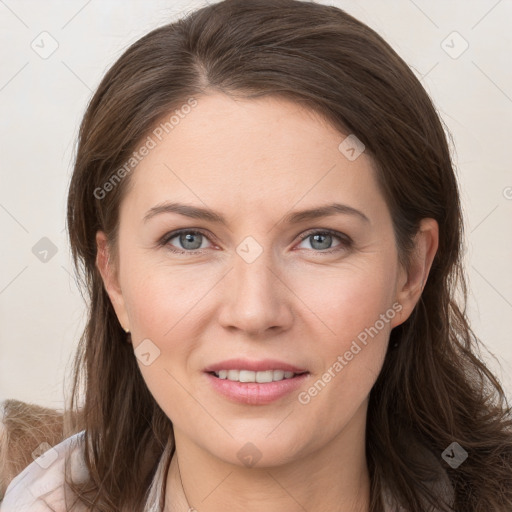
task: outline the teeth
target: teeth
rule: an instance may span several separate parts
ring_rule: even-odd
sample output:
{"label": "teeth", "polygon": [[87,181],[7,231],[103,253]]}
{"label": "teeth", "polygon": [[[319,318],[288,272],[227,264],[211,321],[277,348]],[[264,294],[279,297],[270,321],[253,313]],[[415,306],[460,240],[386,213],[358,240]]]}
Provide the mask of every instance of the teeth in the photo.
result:
{"label": "teeth", "polygon": [[283,380],[291,378],[295,375],[294,372],[279,370],[256,371],[242,370],[220,370],[219,372],[214,372],[217,377],[233,381],[242,382],[251,382],[264,383]]}

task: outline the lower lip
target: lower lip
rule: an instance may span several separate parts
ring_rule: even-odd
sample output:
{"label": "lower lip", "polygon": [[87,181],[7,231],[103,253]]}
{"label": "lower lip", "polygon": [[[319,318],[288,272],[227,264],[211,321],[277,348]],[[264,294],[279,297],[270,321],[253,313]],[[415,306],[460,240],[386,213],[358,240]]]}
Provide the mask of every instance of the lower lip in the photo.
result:
{"label": "lower lip", "polygon": [[298,389],[308,377],[308,373],[298,375],[292,378],[274,382],[262,383],[251,382],[247,383],[232,381],[225,379],[221,379],[207,372],[206,375],[215,390],[224,396],[236,402],[251,405],[263,405],[268,404],[281,398]]}

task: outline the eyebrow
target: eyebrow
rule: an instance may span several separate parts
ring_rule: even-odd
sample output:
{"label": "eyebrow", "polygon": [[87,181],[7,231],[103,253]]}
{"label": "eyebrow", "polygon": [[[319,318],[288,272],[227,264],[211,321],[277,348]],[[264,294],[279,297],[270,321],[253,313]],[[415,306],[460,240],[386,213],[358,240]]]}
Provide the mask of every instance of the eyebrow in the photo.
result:
{"label": "eyebrow", "polygon": [[[207,208],[199,207],[176,202],[165,202],[149,209],[142,220],[145,223],[158,214],[167,213],[175,213],[195,219],[199,219],[227,226],[228,224],[225,218],[219,213]],[[338,203],[332,203],[326,205],[289,213],[283,219],[283,223],[295,224],[309,220],[340,214],[350,215],[358,217],[365,222],[370,223],[369,218],[362,212],[350,206]]]}

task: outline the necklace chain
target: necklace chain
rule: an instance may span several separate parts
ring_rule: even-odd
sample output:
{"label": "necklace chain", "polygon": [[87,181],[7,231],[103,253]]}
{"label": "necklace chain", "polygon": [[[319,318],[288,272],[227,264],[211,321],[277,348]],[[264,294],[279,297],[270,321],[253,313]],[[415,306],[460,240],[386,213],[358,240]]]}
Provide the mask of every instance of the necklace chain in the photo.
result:
{"label": "necklace chain", "polygon": [[181,473],[179,465],[179,459],[176,452],[176,459],[178,470],[180,481],[180,482],[185,499],[188,507],[187,512],[197,512],[194,508],[190,506],[183,484],[182,480]]}

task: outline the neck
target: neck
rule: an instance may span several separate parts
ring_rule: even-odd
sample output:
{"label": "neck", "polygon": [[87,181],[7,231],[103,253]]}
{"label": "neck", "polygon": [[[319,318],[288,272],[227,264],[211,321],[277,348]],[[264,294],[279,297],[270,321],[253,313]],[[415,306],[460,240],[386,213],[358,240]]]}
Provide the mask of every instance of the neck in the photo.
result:
{"label": "neck", "polygon": [[267,509],[276,512],[368,512],[370,500],[370,481],[365,455],[364,414],[360,419],[346,426],[344,430],[321,448],[305,456],[280,465],[248,468],[226,462],[203,450],[179,430],[175,428],[176,451],[171,461],[167,477],[166,506],[165,510],[171,512],[217,512],[227,510],[235,512],[260,512]]}

